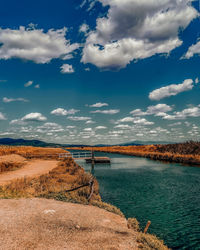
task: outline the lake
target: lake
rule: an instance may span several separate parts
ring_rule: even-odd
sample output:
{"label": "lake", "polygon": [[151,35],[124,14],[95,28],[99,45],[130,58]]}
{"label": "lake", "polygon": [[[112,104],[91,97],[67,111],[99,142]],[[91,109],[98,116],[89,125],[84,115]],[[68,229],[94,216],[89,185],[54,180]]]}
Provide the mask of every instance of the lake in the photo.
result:
{"label": "lake", "polygon": [[[149,219],[152,223],[148,232],[156,235],[162,239],[171,249],[200,249],[200,168],[183,166],[178,164],[167,164],[142,158],[116,154],[98,153],[94,156],[109,156],[111,159],[111,164],[100,165],[95,165],[95,170],[94,174],[99,183],[102,200],[118,207],[124,214],[127,218],[132,217],[136,217],[140,223],[142,230]],[[84,167],[86,171],[90,171],[91,166],[82,160],[77,160],[78,164]]]}

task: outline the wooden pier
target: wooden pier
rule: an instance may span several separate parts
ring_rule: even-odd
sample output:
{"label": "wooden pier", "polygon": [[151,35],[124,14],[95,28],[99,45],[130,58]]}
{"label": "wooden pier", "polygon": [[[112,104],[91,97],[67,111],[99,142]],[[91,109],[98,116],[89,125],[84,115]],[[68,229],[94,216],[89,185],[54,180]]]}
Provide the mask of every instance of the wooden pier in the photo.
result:
{"label": "wooden pier", "polygon": [[74,159],[85,159],[86,163],[99,164],[109,164],[111,163],[111,159],[108,157],[96,157],[94,156],[94,152],[92,151],[90,152],[71,152],[63,153],[59,154],[59,158],[70,158],[70,157]]}
{"label": "wooden pier", "polygon": [[94,159],[90,158],[87,158],[85,159],[86,163],[92,163],[93,160],[95,164],[110,164],[111,162],[110,158],[108,157],[94,157]]}

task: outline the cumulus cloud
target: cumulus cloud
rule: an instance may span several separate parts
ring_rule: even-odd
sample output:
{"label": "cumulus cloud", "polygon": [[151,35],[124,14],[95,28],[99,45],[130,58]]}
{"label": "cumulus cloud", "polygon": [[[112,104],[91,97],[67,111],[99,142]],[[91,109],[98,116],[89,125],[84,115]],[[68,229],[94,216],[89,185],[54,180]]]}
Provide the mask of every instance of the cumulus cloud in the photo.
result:
{"label": "cumulus cloud", "polygon": [[87,33],[89,30],[89,26],[85,23],[83,23],[79,28],[79,32],[83,33]]}
{"label": "cumulus cloud", "polygon": [[151,0],[147,1],[143,0],[128,0],[124,1],[114,0],[99,0],[104,6],[108,6],[109,8],[107,16],[98,18],[96,22],[96,30],[90,32],[87,38],[85,46],[83,50],[82,63],[91,63],[101,68],[123,68],[133,60],[148,58],[156,54],[168,54],[174,49],[182,44],[182,42],[179,37],[179,30],[187,27],[193,19],[198,16],[198,12],[191,4],[191,0]]}
{"label": "cumulus cloud", "polygon": [[71,55],[73,51],[77,49],[80,46],[76,43],[74,44],[70,44],[70,41],[65,38],[67,30],[66,28],[55,30],[51,29],[46,32],[42,29],[36,29],[35,27],[31,28],[29,27],[27,28],[22,26],[18,29],[8,29],[10,28],[4,29],[0,28],[0,41],[1,45],[0,50],[0,59],[5,59],[5,60],[13,58],[20,58],[20,59],[33,61],[40,64],[49,63],[53,59],[59,58],[64,60]]}
{"label": "cumulus cloud", "polygon": [[178,94],[182,92],[188,91],[193,89],[194,85],[193,84],[193,80],[191,79],[186,79],[183,83],[179,84],[175,84],[169,85],[165,87],[160,88],[153,91],[149,94],[149,99],[158,101],[164,98],[172,96],[176,96]]}
{"label": "cumulus cloud", "polygon": [[89,107],[94,108],[102,108],[100,107],[110,106],[106,103],[102,103],[100,102],[98,103],[94,103],[96,104],[89,105]]}
{"label": "cumulus cloud", "polygon": [[61,69],[61,73],[66,74],[70,74],[75,72],[73,66],[68,64],[64,64],[60,67]]}
{"label": "cumulus cloud", "polygon": [[94,128],[97,130],[107,129],[107,127],[103,126],[98,126]]}
{"label": "cumulus cloud", "polygon": [[40,113],[36,113],[38,112],[34,113],[31,113],[24,116],[21,120],[24,121],[39,121],[40,122],[45,121],[48,119]]}
{"label": "cumulus cloud", "polygon": [[107,114],[111,115],[116,114],[120,112],[120,110],[116,109],[112,109],[110,110],[97,110],[89,112],[91,113],[96,113]]}
{"label": "cumulus cloud", "polygon": [[188,108],[183,110],[179,112],[175,112],[171,115],[166,114],[163,118],[163,119],[168,120],[180,120],[185,119],[189,117],[200,117],[200,105],[196,107],[194,107]]}
{"label": "cumulus cloud", "polygon": [[11,120],[9,124],[12,125],[17,125],[21,126],[26,125],[26,122],[21,120],[22,119],[13,119],[15,120]]}
{"label": "cumulus cloud", "polygon": [[124,118],[119,120],[118,122],[121,123],[126,123],[131,122],[135,124],[144,125],[153,125],[154,123],[155,122],[151,122],[145,119],[146,118],[134,117],[126,117]]}
{"label": "cumulus cloud", "polygon": [[33,83],[33,81],[29,81],[23,85],[25,86],[23,87],[28,87],[32,85]]}
{"label": "cumulus cloud", "polygon": [[133,116],[141,116],[150,115],[161,116],[165,116],[166,114],[166,112],[168,112],[172,111],[172,107],[166,104],[158,104],[154,106],[149,106],[145,112],[140,109],[137,109],[130,112]]}
{"label": "cumulus cloud", "polygon": [[87,123],[85,124],[95,124],[96,122],[91,120],[89,120],[85,122]]}
{"label": "cumulus cloud", "polygon": [[120,125],[116,125],[115,128],[124,129],[130,129],[132,127],[126,124],[118,124]]}
{"label": "cumulus cloud", "polygon": [[85,117],[75,116],[71,116],[67,118],[70,120],[75,121],[84,121],[91,120],[91,117]]}
{"label": "cumulus cloud", "polygon": [[67,110],[66,110],[62,108],[58,108],[56,109],[52,111],[51,110],[51,114],[59,116],[73,115],[80,111],[80,110],[73,109]]}
{"label": "cumulus cloud", "polygon": [[191,45],[186,53],[181,59],[189,59],[193,57],[195,55],[196,55],[200,56],[200,41],[196,42],[198,43],[192,45],[192,47]]}
{"label": "cumulus cloud", "polygon": [[2,112],[0,112],[0,120],[6,120],[6,118]]}
{"label": "cumulus cloud", "polygon": [[150,106],[147,108],[147,112],[145,112],[149,115],[162,116],[163,114],[164,113],[172,111],[172,107],[168,106],[170,105],[162,104],[158,104],[154,106]]}
{"label": "cumulus cloud", "polygon": [[30,102],[26,99],[22,98],[10,98],[4,97],[3,100],[4,103],[17,102]]}

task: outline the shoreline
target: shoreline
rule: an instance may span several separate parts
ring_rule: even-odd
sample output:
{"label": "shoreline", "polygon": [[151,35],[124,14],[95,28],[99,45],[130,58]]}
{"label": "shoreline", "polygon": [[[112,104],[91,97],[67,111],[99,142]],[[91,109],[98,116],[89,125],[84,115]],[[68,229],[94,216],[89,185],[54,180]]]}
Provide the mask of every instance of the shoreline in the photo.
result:
{"label": "shoreline", "polygon": [[[156,152],[155,149],[152,152],[152,148],[156,148],[155,147],[155,145],[151,145],[151,149],[149,150],[150,146],[129,146],[119,147],[121,146],[113,147],[88,147],[78,148],[80,147],[74,148],[68,148],[66,149],[75,150],[87,150],[97,152],[109,153],[132,156],[146,158],[152,160],[159,161],[167,163],[175,163],[182,164],[186,166],[195,166],[200,167],[200,155],[196,155],[186,154],[187,155],[180,154],[166,153]],[[144,150],[139,150],[142,148]],[[131,148],[135,147],[134,148],[134,149]]]}

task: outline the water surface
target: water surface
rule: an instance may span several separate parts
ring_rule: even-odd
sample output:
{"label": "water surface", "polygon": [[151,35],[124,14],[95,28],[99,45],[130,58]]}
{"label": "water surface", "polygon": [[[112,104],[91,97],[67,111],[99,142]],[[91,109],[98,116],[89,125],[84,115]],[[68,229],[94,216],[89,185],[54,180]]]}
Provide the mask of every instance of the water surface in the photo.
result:
{"label": "water surface", "polygon": [[[116,154],[95,153],[96,156],[109,156],[112,162],[111,165],[107,164],[103,165],[95,165],[95,175],[99,183],[101,196],[103,200],[116,206],[124,213],[126,217],[136,217],[140,223],[142,229],[150,219],[152,223],[148,232],[155,234],[165,241],[168,246],[174,249],[200,249],[200,168],[196,167],[188,167],[177,164],[167,164],[142,158],[125,156]],[[83,160],[76,161],[88,171],[90,171],[90,164],[86,164]]]}

